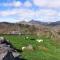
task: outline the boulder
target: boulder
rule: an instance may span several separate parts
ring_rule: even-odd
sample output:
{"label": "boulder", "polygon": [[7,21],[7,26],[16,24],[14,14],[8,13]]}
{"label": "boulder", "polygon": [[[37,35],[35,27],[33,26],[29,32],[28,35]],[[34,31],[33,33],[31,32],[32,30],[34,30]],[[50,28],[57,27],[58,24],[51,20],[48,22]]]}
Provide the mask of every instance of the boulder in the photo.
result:
{"label": "boulder", "polygon": [[10,42],[7,42],[5,38],[4,37],[0,37],[0,60],[17,60],[14,58],[18,57],[19,59],[20,55],[20,54],[16,52],[14,52],[14,48],[13,48],[8,44],[6,44]]}

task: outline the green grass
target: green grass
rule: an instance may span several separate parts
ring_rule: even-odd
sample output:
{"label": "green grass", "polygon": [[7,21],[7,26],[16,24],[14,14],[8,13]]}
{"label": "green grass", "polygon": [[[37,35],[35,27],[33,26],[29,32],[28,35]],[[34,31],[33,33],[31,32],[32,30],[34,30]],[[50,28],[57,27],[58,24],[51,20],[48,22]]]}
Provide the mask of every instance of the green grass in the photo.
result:
{"label": "green grass", "polygon": [[[33,51],[27,50],[26,52],[26,50],[22,52],[22,55],[25,59],[30,60],[60,60],[60,45],[57,45],[55,41],[50,38],[42,37],[32,36],[34,35],[30,36],[32,35],[20,35],[22,36],[16,35],[4,35],[5,38],[12,43],[15,48],[20,49],[22,48],[20,47],[26,46],[30,44],[36,49]],[[35,41],[37,40],[29,40],[32,38],[36,39],[40,38],[38,39],[43,39],[43,42],[38,43],[38,42]],[[29,39],[25,39],[26,36],[29,36]],[[42,48],[38,48],[38,46],[41,46]],[[45,48],[44,50],[43,48],[44,46]],[[58,48],[58,46],[59,46],[59,47]],[[47,49],[47,50],[46,51],[46,49]]]}

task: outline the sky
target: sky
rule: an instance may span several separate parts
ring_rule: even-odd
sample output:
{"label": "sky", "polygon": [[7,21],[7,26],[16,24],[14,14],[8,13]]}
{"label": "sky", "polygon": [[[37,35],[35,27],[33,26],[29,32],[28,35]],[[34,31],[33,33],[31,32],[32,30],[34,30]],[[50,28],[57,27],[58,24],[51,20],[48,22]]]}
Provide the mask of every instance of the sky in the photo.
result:
{"label": "sky", "polygon": [[34,20],[38,21],[49,22],[60,21],[60,0],[0,0],[0,22],[14,22],[27,21]]}

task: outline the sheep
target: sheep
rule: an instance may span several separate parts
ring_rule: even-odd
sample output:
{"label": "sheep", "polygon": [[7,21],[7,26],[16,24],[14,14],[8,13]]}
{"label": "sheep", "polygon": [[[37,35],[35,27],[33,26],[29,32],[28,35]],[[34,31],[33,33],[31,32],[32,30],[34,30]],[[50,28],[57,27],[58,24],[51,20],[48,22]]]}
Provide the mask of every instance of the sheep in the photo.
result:
{"label": "sheep", "polygon": [[28,50],[33,50],[33,46],[31,45],[27,45],[29,46],[25,46],[21,48],[23,50],[21,51]]}
{"label": "sheep", "polygon": [[27,40],[29,37],[26,37]]}
{"label": "sheep", "polygon": [[29,39],[29,37],[28,36],[24,38],[25,40]]}
{"label": "sheep", "polygon": [[4,37],[0,37],[0,40],[4,40],[5,38]]}
{"label": "sheep", "polygon": [[42,39],[38,39],[35,41],[39,42],[43,42],[43,40]]}
{"label": "sheep", "polygon": [[26,50],[26,47],[22,47],[22,52],[25,48]]}

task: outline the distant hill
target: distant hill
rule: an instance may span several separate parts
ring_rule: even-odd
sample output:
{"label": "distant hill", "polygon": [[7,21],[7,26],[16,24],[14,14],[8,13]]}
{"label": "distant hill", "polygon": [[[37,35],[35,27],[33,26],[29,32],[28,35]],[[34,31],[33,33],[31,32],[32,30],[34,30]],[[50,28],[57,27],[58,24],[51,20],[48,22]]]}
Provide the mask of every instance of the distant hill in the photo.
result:
{"label": "distant hill", "polygon": [[47,25],[49,23],[47,22],[43,22],[32,20],[28,22],[35,25]]}
{"label": "distant hill", "polygon": [[19,22],[22,24],[24,24],[35,25],[40,25],[51,26],[55,26],[60,25],[60,21],[52,22],[44,22],[33,20],[32,20],[28,22],[24,21]]}
{"label": "distant hill", "polygon": [[5,34],[16,33],[16,34],[20,33],[31,34],[35,34],[39,31],[40,32],[47,29],[46,28],[46,27],[41,24],[37,24],[41,22],[32,21],[28,22],[22,21],[23,22],[15,23],[4,22],[0,22],[0,34]]}
{"label": "distant hill", "polygon": [[51,26],[55,26],[60,25],[60,21],[52,22],[44,22],[32,20],[28,22],[35,25],[40,25]]}
{"label": "distant hill", "polygon": [[58,37],[58,34],[60,37],[60,21],[48,23],[49,22],[43,22],[32,20],[28,22],[24,21],[23,21],[16,23],[2,22],[0,22],[0,34],[34,34],[39,35],[43,35],[47,36],[45,35],[49,36],[50,34],[50,37],[52,33],[53,35]]}
{"label": "distant hill", "polygon": [[50,26],[55,26],[60,25],[60,21],[55,21],[57,22],[52,22],[49,24],[47,25]]}

